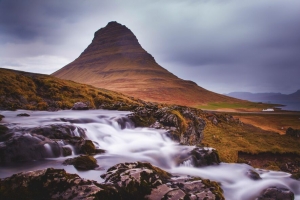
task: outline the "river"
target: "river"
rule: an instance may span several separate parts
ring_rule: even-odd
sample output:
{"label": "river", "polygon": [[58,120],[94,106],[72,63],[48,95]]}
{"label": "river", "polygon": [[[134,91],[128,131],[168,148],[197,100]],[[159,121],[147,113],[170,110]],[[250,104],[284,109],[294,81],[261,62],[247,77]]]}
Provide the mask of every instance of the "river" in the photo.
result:
{"label": "river", "polygon": [[[253,199],[258,196],[265,188],[272,186],[290,189],[295,195],[295,199],[300,200],[300,181],[295,180],[290,178],[290,174],[282,172],[254,169],[250,166],[245,164],[223,163],[217,166],[213,166],[198,168],[193,167],[188,162],[178,166],[173,159],[180,154],[185,153],[193,149],[193,147],[180,145],[167,137],[165,130],[161,130],[146,128],[135,128],[131,121],[126,117],[130,112],[120,111],[97,110],[79,111],[64,110],[55,112],[18,110],[19,111],[0,111],[0,114],[5,116],[0,123],[9,127],[10,129],[18,127],[35,127],[53,124],[72,124],[85,130],[87,138],[93,141],[97,148],[106,150],[106,153],[93,156],[97,159],[99,168],[95,170],[83,171],[78,171],[72,166],[66,166],[61,164],[65,159],[76,156],[49,158],[44,160],[0,166],[0,178],[7,177],[19,172],[28,171],[50,167],[59,168],[63,168],[70,173],[76,173],[84,178],[91,179],[101,182],[104,181],[99,177],[110,167],[115,164],[123,162],[146,161],[167,171],[176,174],[197,176],[215,181],[220,182],[226,199],[233,200],[247,200]],[[258,180],[252,180],[246,175],[249,170],[253,170],[260,174],[262,179]],[[21,113],[28,113],[30,117],[16,117]],[[49,149],[49,146],[44,147]]]}

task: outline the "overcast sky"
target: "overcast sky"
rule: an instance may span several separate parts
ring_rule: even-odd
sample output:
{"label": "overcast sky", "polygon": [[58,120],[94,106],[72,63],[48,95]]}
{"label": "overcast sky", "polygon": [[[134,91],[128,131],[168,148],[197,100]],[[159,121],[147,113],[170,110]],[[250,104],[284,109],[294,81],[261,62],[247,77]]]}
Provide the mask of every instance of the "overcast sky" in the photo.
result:
{"label": "overcast sky", "polygon": [[110,21],[116,21],[128,27],[135,34],[143,48],[155,57],[156,61],[162,66],[181,78],[190,80],[207,89],[220,93],[226,93],[236,91],[259,92],[273,92],[292,93],[300,88],[300,0],[150,0],[26,0],[0,0],[0,67],[46,74],[50,74],[74,60],[92,41],[94,32],[103,27]]}

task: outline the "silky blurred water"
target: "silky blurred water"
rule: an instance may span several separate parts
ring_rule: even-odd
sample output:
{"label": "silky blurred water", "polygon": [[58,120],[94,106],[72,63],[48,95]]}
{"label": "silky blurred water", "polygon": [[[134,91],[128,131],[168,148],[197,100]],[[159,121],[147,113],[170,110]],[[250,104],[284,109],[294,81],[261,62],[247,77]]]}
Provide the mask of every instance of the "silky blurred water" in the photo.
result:
{"label": "silky blurred water", "polygon": [[[39,169],[43,169],[48,167],[63,168],[70,173],[78,173],[82,178],[92,179],[101,182],[100,175],[106,172],[107,169],[115,164],[123,162],[145,161],[175,174],[197,176],[219,182],[224,192],[226,199],[235,200],[246,200],[255,199],[262,191],[268,187],[274,186],[286,188],[295,193],[295,199],[300,199],[300,181],[291,179],[289,173],[254,169],[250,166],[245,164],[234,164],[222,163],[217,166],[213,166],[198,168],[193,167],[191,162],[187,161],[178,166],[175,161],[176,157],[181,154],[186,154],[195,147],[180,145],[174,142],[166,136],[165,130],[161,130],[146,128],[135,128],[131,121],[126,117],[130,112],[120,111],[97,110],[81,111],[75,111],[67,110],[54,112],[40,111],[31,111],[20,110],[16,111],[0,111],[0,114],[5,116],[1,122],[10,128],[23,127],[35,127],[53,124],[72,124],[78,127],[85,129],[87,138],[93,141],[97,148],[106,150],[106,153],[93,156],[98,160],[99,168],[95,170],[79,171],[72,166],[64,166],[61,162],[70,157],[74,157],[74,151],[72,156],[66,157],[48,158],[44,160],[0,166],[0,178],[8,177],[15,173]],[[253,170],[260,174],[262,180],[252,180],[247,176],[248,170]],[[16,117],[21,113],[28,113],[30,117]],[[51,146],[44,145],[51,155]],[[75,135],[77,134],[75,129]]]}

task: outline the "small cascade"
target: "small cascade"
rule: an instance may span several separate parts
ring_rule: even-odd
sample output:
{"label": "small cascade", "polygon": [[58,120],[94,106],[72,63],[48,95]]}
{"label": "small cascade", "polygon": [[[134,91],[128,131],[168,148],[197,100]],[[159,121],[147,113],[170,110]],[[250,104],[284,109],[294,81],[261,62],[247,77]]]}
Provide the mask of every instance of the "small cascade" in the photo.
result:
{"label": "small cascade", "polygon": [[48,158],[49,157],[51,157],[49,158],[54,157],[53,152],[51,146],[47,143],[45,144],[44,145],[45,150]]}
{"label": "small cascade", "polygon": [[[265,189],[272,186],[275,186],[288,189],[295,194],[295,199],[300,199],[300,181],[292,179],[288,173],[263,170],[257,170],[248,165],[242,164],[230,164],[222,163],[219,165],[197,168],[193,166],[193,161],[189,159],[182,161],[185,156],[196,147],[180,145],[169,138],[164,130],[145,128],[135,128],[134,125],[127,116],[131,112],[119,111],[95,110],[89,110],[87,111],[62,111],[52,112],[38,111],[32,112],[30,118],[23,119],[15,117],[17,113],[13,111],[8,111],[0,112],[0,114],[5,115],[5,123],[9,123],[12,129],[16,126],[25,127],[30,125],[35,127],[56,124],[58,120],[63,125],[71,124],[77,127],[73,132],[74,136],[81,136],[81,130],[84,130],[85,138],[92,141],[97,148],[105,150],[104,154],[98,154],[94,156],[103,169],[102,173],[115,164],[125,162],[133,162],[137,161],[148,162],[173,174],[195,176],[220,182],[226,199],[241,199],[246,200],[255,199]],[[73,167],[61,165],[65,158],[58,155],[63,148],[67,149],[68,156],[75,156],[75,150],[73,146],[65,140],[52,140],[55,142],[43,144],[47,157],[52,157],[44,162],[50,161],[41,166],[24,166],[24,168],[16,167],[4,168],[0,166],[0,178],[10,176],[17,172],[50,167],[59,168],[64,167],[69,173],[76,173],[82,177],[102,181],[99,177],[99,171],[92,170],[83,172],[77,171]],[[257,172],[261,178],[255,181],[249,177],[249,170]],[[62,121],[60,119],[73,119]]]}

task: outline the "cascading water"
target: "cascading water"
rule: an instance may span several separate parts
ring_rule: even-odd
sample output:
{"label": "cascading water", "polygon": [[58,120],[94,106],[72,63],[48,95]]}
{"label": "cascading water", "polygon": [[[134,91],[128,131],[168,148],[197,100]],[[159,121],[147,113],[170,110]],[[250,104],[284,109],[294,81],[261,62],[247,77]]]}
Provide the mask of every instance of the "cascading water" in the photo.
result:
{"label": "cascading water", "polygon": [[[96,147],[100,149],[104,149],[107,153],[95,155],[100,166],[97,170],[78,171],[72,166],[65,166],[61,163],[67,158],[65,157],[48,158],[41,161],[33,161],[16,165],[12,164],[0,166],[0,178],[8,177],[17,172],[48,168],[46,167],[63,168],[70,173],[76,173],[84,178],[102,181],[100,177],[107,169],[115,164],[123,162],[145,161],[164,169],[172,173],[177,174],[197,176],[215,181],[220,182],[226,199],[235,200],[241,200],[254,199],[265,189],[274,186],[290,189],[295,195],[295,199],[300,199],[300,181],[295,180],[290,178],[290,174],[283,172],[279,172],[254,169],[250,166],[243,164],[232,164],[222,163],[217,166],[213,166],[197,168],[193,167],[192,162],[188,160],[179,165],[175,158],[192,150],[195,147],[179,145],[167,137],[164,130],[159,130],[147,128],[135,128],[126,116],[130,112],[101,110],[79,111],[59,111],[55,112],[37,111],[28,111],[20,110],[18,111],[2,111],[0,114],[5,116],[1,122],[11,129],[21,128],[31,128],[53,124],[74,125],[84,130],[86,138],[93,141]],[[247,174],[249,170],[253,170],[260,174],[261,180],[252,180]],[[69,147],[72,151],[72,155],[68,157],[74,157],[74,147],[58,141],[55,142],[61,147]],[[45,142],[44,147],[47,153],[52,153],[51,145]],[[17,114],[26,112],[31,115],[28,117],[17,117]],[[74,136],[82,135],[77,128],[73,132]],[[19,135],[30,134],[26,131],[22,133],[18,132]]]}

